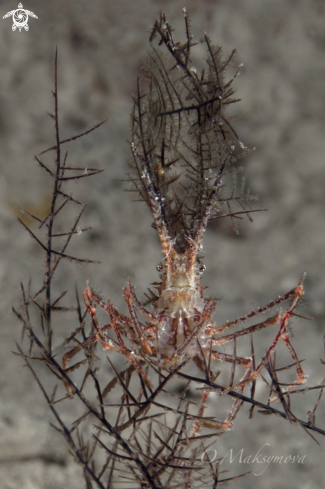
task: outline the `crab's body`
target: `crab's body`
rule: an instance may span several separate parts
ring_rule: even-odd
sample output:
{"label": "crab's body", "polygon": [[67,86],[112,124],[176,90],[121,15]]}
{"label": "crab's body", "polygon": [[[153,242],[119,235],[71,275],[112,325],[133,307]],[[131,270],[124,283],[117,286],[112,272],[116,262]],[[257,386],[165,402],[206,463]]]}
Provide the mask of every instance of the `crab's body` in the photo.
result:
{"label": "crab's body", "polygon": [[[135,295],[134,288],[129,282],[124,289],[124,296],[129,312],[129,316],[121,315],[109,300],[107,304],[88,285],[84,293],[85,305],[92,319],[95,334],[83,343],[64,355],[62,368],[66,369],[71,358],[81,350],[95,342],[99,341],[105,350],[112,350],[122,353],[152,389],[151,381],[142,369],[143,358],[169,370],[177,367],[192,360],[200,370],[211,376],[210,365],[211,360],[216,360],[234,363],[245,368],[244,374],[235,388],[242,392],[248,381],[256,380],[264,366],[264,360],[255,368],[251,357],[239,357],[216,351],[214,347],[233,341],[236,337],[245,336],[272,325],[279,324],[279,329],[272,344],[267,352],[267,357],[273,352],[280,338],[287,346],[296,365],[297,377],[296,383],[289,386],[282,392],[287,392],[305,381],[305,376],[287,334],[287,323],[303,295],[303,278],[297,287],[284,296],[249,314],[217,327],[211,320],[217,302],[203,298],[205,287],[200,284],[202,273],[205,267],[197,259],[194,251],[195,247],[190,245],[189,250],[183,254],[179,254],[171,247],[165,257],[165,265],[158,264],[161,281],[156,287],[158,294],[152,309],[146,309]],[[288,299],[292,299],[289,307],[282,315],[278,313],[266,320],[233,334],[221,336],[227,330],[272,308]],[[212,428],[230,429],[239,407],[241,401],[237,398],[225,422],[195,422],[189,437],[197,437],[202,425]],[[96,315],[97,304],[108,313],[111,320],[109,324],[99,327]],[[202,416],[209,391],[203,391],[200,409],[198,415]],[[118,341],[112,339],[105,334],[110,328],[115,331]],[[146,319],[146,323],[139,321],[137,310]],[[126,346],[123,336],[129,340],[131,349]],[[71,388],[67,385],[68,392],[72,393]],[[278,400],[276,395],[270,402]]]}
{"label": "crab's body", "polygon": [[[201,317],[206,305],[203,295],[205,289],[200,285],[200,281],[203,269],[202,265],[194,263],[194,271],[189,270],[189,258],[187,253],[180,255],[172,249],[164,271],[161,275],[161,285],[156,287],[159,293],[159,297],[153,312],[154,316],[161,317],[158,334],[158,343],[157,348],[162,358],[168,359],[174,356],[179,349],[199,326],[200,331],[199,335],[202,342],[202,346],[206,347],[205,335],[204,331],[207,324],[211,324],[205,319],[201,321]],[[197,354],[198,346],[196,341],[192,341],[186,350],[186,356],[193,356]]]}
{"label": "crab's body", "polygon": [[[248,381],[256,380],[265,364],[262,360],[256,367],[253,358],[236,356],[236,347],[232,355],[217,351],[216,347],[232,342],[236,345],[235,339],[278,324],[278,331],[266,354],[270,356],[280,339],[284,341],[292,356],[297,373],[296,384],[290,384],[283,392],[292,390],[297,383],[304,382],[304,375],[287,333],[287,324],[303,293],[302,281],[288,294],[246,315],[218,326],[211,320],[217,303],[212,299],[204,298],[204,287],[200,282],[205,268],[199,256],[203,237],[209,220],[216,219],[223,205],[227,205],[230,217],[240,217],[231,211],[230,202],[234,200],[241,203],[241,213],[249,213],[240,197],[234,197],[234,189],[229,198],[224,198],[223,190],[226,165],[232,162],[233,143],[229,138],[229,132],[236,134],[224,114],[225,107],[236,100],[230,98],[233,92],[224,78],[225,68],[230,61],[222,62],[219,48],[212,47],[206,35],[204,40],[209,54],[207,77],[203,70],[200,78],[193,69],[188,70],[189,52],[192,45],[189,37],[184,45],[174,43],[172,32],[163,14],[160,23],[156,22],[151,38],[158,34],[173,57],[171,65],[167,70],[159,50],[151,51],[151,63],[146,68],[150,81],[150,94],[141,94],[139,84],[133,116],[132,152],[134,160],[132,182],[141,199],[146,201],[151,211],[161,244],[163,260],[157,267],[161,281],[154,285],[159,295],[153,294],[152,308],[145,307],[137,297],[130,283],[123,289],[129,315],[120,314],[109,300],[106,304],[88,285],[84,293],[86,307],[92,319],[94,335],[63,356],[63,367],[67,368],[69,360],[81,350],[99,341],[104,349],[116,351],[124,355],[152,389],[152,383],[142,368],[145,363],[170,371],[192,360],[210,381],[213,377],[210,366],[213,360],[223,361],[243,367],[245,371],[237,384],[231,387],[242,393]],[[225,332],[287,300],[292,300],[283,314],[279,313],[241,331],[223,336]],[[196,437],[202,425],[229,429],[240,406],[240,400],[236,399],[226,420],[222,423],[194,422],[190,436]],[[168,178],[168,171],[181,159],[180,168],[186,168],[188,179],[178,183],[179,197],[172,185],[179,178],[173,174]],[[110,317],[110,323],[100,328],[96,315],[96,306],[100,306]],[[203,390],[198,416],[202,417],[209,390]],[[105,333],[111,329],[115,331],[117,342]],[[185,10],[186,32],[189,28]],[[276,395],[271,401],[278,400]]]}

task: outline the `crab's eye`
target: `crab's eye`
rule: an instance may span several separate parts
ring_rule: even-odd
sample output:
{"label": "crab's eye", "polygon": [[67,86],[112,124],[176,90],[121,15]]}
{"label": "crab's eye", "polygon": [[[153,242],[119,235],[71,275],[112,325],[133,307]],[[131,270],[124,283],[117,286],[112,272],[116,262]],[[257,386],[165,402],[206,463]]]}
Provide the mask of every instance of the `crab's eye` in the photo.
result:
{"label": "crab's eye", "polygon": [[158,267],[156,267],[158,272],[161,272],[163,270],[163,266],[161,263],[156,266]]}
{"label": "crab's eye", "polygon": [[201,272],[205,271],[206,267],[204,264],[200,264],[199,269],[200,273]]}

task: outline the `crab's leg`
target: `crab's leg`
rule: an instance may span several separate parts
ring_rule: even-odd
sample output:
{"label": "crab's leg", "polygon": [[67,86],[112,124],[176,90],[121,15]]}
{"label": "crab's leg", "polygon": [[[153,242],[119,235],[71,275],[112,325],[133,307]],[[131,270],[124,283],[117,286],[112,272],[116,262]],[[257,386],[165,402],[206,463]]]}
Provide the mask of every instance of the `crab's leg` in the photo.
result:
{"label": "crab's leg", "polygon": [[[223,362],[223,361],[231,363],[235,362],[234,361],[234,356],[229,354],[222,353],[217,351],[212,351],[211,354],[212,359],[217,360]],[[240,365],[246,368],[246,369],[251,367],[252,363],[252,361],[250,357],[235,357],[235,361],[237,365]]]}
{"label": "crab's leg", "polygon": [[[280,313],[262,322],[232,334],[220,337],[221,338],[212,338],[212,346],[220,346],[229,342],[233,340],[234,336],[237,338],[243,336],[250,334],[268,327],[275,324],[278,324],[280,319]],[[217,334],[214,331],[215,328],[213,328],[213,335]],[[209,334],[211,334],[211,330],[208,330]]]}
{"label": "crab's leg", "polygon": [[[297,355],[290,341],[287,331],[287,325],[289,320],[300,300],[303,293],[302,280],[296,289],[296,295],[288,309],[281,315],[275,316],[275,318],[269,318],[273,319],[277,318],[277,322],[281,324],[278,332],[274,339],[273,343],[267,351],[266,358],[268,358],[273,352],[279,340],[282,339],[287,347],[296,366],[297,378],[296,383],[288,387],[283,393],[288,392],[295,388],[295,386],[305,382],[306,377],[299,362]],[[244,382],[256,380],[264,366],[263,360],[250,375],[247,376],[248,368],[244,376],[237,385],[227,391],[239,386]],[[248,334],[247,331],[251,328],[248,328],[239,333]],[[269,401],[274,402],[278,400],[278,397],[274,397]],[[230,335],[228,340],[230,342]],[[219,340],[213,340],[214,342]]]}
{"label": "crab's leg", "polygon": [[[271,346],[268,350],[266,356],[267,358],[271,355],[275,348],[277,343],[280,338],[285,344],[288,349],[295,364],[297,374],[297,378],[296,382],[285,389],[281,392],[284,394],[294,389],[297,384],[300,385],[305,382],[306,376],[303,371],[300,363],[296,353],[290,341],[289,336],[287,330],[287,323],[290,318],[292,313],[297,305],[299,301],[300,297],[298,297],[292,304],[289,309],[285,312],[281,318],[281,326],[278,333],[273,342]],[[262,361],[255,371],[252,373],[251,377],[254,381],[257,376],[258,376],[264,365],[264,362]],[[274,402],[280,399],[276,396],[269,400],[270,402]]]}
{"label": "crab's leg", "polygon": [[198,321],[196,326],[187,339],[183,343],[175,352],[171,358],[167,358],[164,362],[164,365],[166,365],[172,361],[174,362],[170,366],[170,368],[174,368],[180,361],[185,354],[186,356],[186,352],[190,344],[196,340],[200,332],[206,324],[210,319],[213,312],[216,307],[215,301],[211,300],[205,304],[204,310],[201,314]]}
{"label": "crab's leg", "polygon": [[151,354],[151,349],[146,337],[143,333],[145,331],[152,336],[150,328],[139,322],[136,316],[132,302],[133,294],[131,297],[130,295],[133,288],[130,284],[122,290],[126,291],[124,297],[126,299],[131,317],[130,318],[118,312],[111,303],[106,304],[91,288],[88,283],[87,288],[89,292],[89,297],[97,304],[108,314],[113,313],[119,325],[120,332],[130,340],[134,340],[136,338],[143,348],[145,352]]}
{"label": "crab's leg", "polygon": [[[135,359],[136,355],[127,348],[122,338],[119,326],[119,314],[111,303],[108,303],[104,309],[109,313],[111,320],[111,326],[115,333],[118,341],[121,348],[121,353],[123,353],[127,359],[138,371],[151,388],[153,388],[152,384],[147,376],[138,364]],[[93,298],[93,294],[89,286],[84,292],[84,298],[87,309],[89,313],[92,318],[95,329],[99,328],[98,329],[99,338],[104,349],[111,349],[109,344],[101,333],[97,320],[96,315],[96,309],[93,305],[92,298]]]}
{"label": "crab's leg", "polygon": [[[62,359],[62,367],[64,371],[68,368],[68,364],[71,360],[78,352],[99,341],[101,341],[99,336],[97,332],[96,334],[89,338],[85,341],[81,343],[71,350],[69,352],[65,353]],[[117,346],[119,345],[114,345],[113,339],[109,341],[110,347],[105,349],[110,349],[118,352],[121,353],[121,349]],[[100,329],[103,331],[105,329],[109,329],[111,328],[111,324],[109,324]]]}
{"label": "crab's leg", "polygon": [[[211,351],[211,355],[213,359],[221,361],[225,361],[231,363],[235,362],[236,364],[244,366],[246,370],[245,371],[244,375],[236,386],[234,386],[223,392],[225,393],[236,388],[237,388],[238,393],[242,394],[246,385],[247,379],[249,380],[252,369],[253,363],[251,358],[239,357],[235,357],[231,355],[215,351]],[[234,401],[231,409],[226,419],[222,424],[221,428],[228,430],[232,428],[233,422],[241,407],[242,403],[241,399],[237,398]]]}
{"label": "crab's leg", "polygon": [[145,335],[143,333],[136,315],[135,309],[133,303],[133,294],[134,288],[129,282],[124,289],[124,297],[127,304],[131,319],[135,332],[138,341],[142,348],[147,354],[152,355],[152,352]]}
{"label": "crab's leg", "polygon": [[297,287],[296,287],[283,296],[279,296],[279,298],[274,301],[272,301],[263,307],[259,307],[259,308],[244,316],[242,316],[232,321],[227,321],[226,323],[215,328],[213,334],[221,334],[229,329],[254,317],[269,310],[274,307],[284,302],[293,297],[299,296],[300,298],[303,294],[303,282],[305,277],[305,273],[302,278]]}
{"label": "crab's leg", "polygon": [[[110,323],[100,328],[98,327],[97,319],[92,317],[92,320],[94,328],[97,332],[91,337],[68,352],[63,355],[62,362],[62,369],[67,371],[69,361],[77,354],[83,349],[87,351],[87,347],[99,341],[104,349],[107,349],[115,351],[119,353],[123,353],[120,347],[115,341],[111,339],[106,339],[101,332],[112,327]],[[74,391],[70,384],[63,379],[66,388],[69,395],[73,395]]]}
{"label": "crab's leg", "polygon": [[165,316],[157,316],[153,314],[148,309],[144,307],[134,292],[135,287],[130,285],[129,286],[129,293],[131,294],[133,302],[135,306],[140,312],[141,314],[149,320],[151,324],[156,325],[162,324],[161,323],[161,321],[165,319]]}
{"label": "crab's leg", "polygon": [[124,343],[119,331],[118,323],[113,318],[112,321],[112,326],[115,332],[123,352],[127,359],[137,370],[147,383],[152,390],[153,386],[147,375],[145,374],[137,362],[136,363],[135,356],[136,358],[135,352],[128,350]]}
{"label": "crab's leg", "polygon": [[[87,288],[89,291],[89,297],[97,304],[108,314],[110,314],[110,310],[112,310],[119,324],[120,332],[130,340],[134,340],[135,336],[134,335],[134,326],[130,318],[118,312],[111,303],[106,304],[92,289],[87,282]],[[142,331],[146,331],[150,335],[150,328],[139,322],[140,327]]]}
{"label": "crab's leg", "polygon": [[[119,322],[123,329],[121,330],[122,334],[129,338],[129,339],[134,338],[134,334],[130,336],[130,331],[133,332],[133,328],[129,328],[132,326],[130,318],[120,313],[114,308],[108,300],[108,305],[96,294],[87,281],[87,295],[90,300],[98,305],[108,314],[110,307],[113,307],[115,317],[117,317]],[[126,326],[127,328],[122,327]]]}
{"label": "crab's leg", "polygon": [[[191,430],[187,438],[191,441],[191,438],[194,438],[198,436],[202,427],[205,423],[202,421],[197,421],[193,423]],[[203,416],[206,404],[209,394],[209,390],[203,390],[201,395],[200,406],[197,415],[198,416],[202,417]],[[193,357],[193,361],[202,372],[205,373],[205,368],[204,363],[201,358],[197,355]]]}
{"label": "crab's leg", "polygon": [[[88,312],[91,317],[92,321],[98,340],[101,342],[103,349],[113,349],[108,346],[110,344],[110,340],[107,340],[105,336],[103,335],[103,331],[107,329],[114,329],[112,322],[102,328],[99,325],[96,314],[96,307],[94,306],[94,299],[99,297],[96,296],[88,285],[87,289],[84,291],[83,296],[86,308]],[[130,338],[130,336],[126,330],[122,329],[122,334],[124,334]],[[108,312],[107,307],[105,304],[105,311]]]}
{"label": "crab's leg", "polygon": [[[194,423],[189,434],[188,439],[190,440],[198,436],[202,427],[203,426],[212,429],[222,429],[229,430],[232,426],[233,421],[239,410],[240,399],[236,399],[226,420],[222,422],[213,420],[201,420]],[[246,369],[245,376],[249,375],[252,367],[252,361],[250,358],[236,357],[235,360],[236,364],[243,365]],[[200,402],[200,407],[197,416],[203,417],[206,404],[210,391],[203,389]],[[232,355],[225,354],[213,351],[211,353],[211,358],[221,361],[225,361],[233,363],[234,359]],[[201,359],[196,355],[193,360],[201,371],[205,373],[204,365]],[[244,389],[245,385],[239,386],[241,393]]]}

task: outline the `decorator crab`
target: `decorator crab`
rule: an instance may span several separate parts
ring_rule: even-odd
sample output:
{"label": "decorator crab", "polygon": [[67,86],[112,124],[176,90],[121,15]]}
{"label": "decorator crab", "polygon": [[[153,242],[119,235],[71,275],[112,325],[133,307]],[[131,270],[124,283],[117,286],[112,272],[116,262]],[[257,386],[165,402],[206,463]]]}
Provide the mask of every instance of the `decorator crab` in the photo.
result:
{"label": "decorator crab", "polygon": [[[171,370],[191,360],[203,372],[211,376],[210,365],[213,360],[228,362],[245,368],[241,379],[229,389],[242,393],[248,381],[256,380],[264,366],[264,360],[271,355],[280,339],[285,343],[292,357],[297,373],[297,380],[282,390],[284,394],[305,381],[305,377],[288,335],[287,326],[303,294],[303,278],[293,290],[282,297],[246,315],[218,326],[212,321],[217,302],[213,299],[205,299],[201,280],[205,267],[201,261],[202,240],[209,221],[227,217],[231,219],[236,230],[236,221],[244,214],[251,218],[252,209],[249,202],[253,197],[242,187],[238,194],[235,188],[235,176],[240,170],[236,164],[238,158],[247,154],[248,150],[239,139],[225,112],[228,106],[239,100],[233,98],[232,83],[238,71],[227,81],[225,77],[226,69],[230,68],[234,52],[224,61],[219,47],[213,47],[206,34],[200,42],[206,47],[208,58],[201,72],[191,65],[190,53],[194,43],[190,34],[187,15],[185,10],[186,39],[184,43],[175,42],[172,31],[163,14],[152,30],[150,41],[159,36],[159,44],[164,46],[168,56],[153,46],[144,67],[144,91],[139,77],[132,116],[132,139],[131,146],[133,157],[129,178],[132,188],[150,208],[161,243],[163,260],[156,268],[160,273],[160,283],[154,284],[157,294],[152,293],[151,305],[142,305],[129,282],[123,290],[129,316],[119,313],[109,300],[106,304],[88,285],[84,293],[84,302],[92,320],[93,335],[63,356],[64,370],[75,354],[98,341],[105,350],[113,350],[122,353],[151,389],[153,385],[142,367],[150,363]],[[220,352],[215,348],[263,329],[277,324],[277,331],[264,359],[255,366],[252,357],[243,357]],[[196,437],[202,425],[229,430],[241,404],[240,399],[235,399],[231,410],[224,422],[195,421],[189,437]],[[290,301],[287,309],[235,333],[227,333],[231,329],[286,301]],[[110,322],[101,328],[96,317],[97,305],[109,315]],[[198,416],[202,416],[209,392],[208,388],[203,390]],[[117,342],[106,335],[109,329],[115,331]],[[278,393],[269,400],[278,401]]]}

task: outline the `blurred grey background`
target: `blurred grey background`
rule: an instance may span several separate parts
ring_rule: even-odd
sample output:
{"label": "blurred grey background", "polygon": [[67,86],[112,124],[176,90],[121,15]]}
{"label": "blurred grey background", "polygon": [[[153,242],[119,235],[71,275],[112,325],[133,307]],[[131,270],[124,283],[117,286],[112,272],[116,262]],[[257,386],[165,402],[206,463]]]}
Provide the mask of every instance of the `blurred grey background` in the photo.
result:
{"label": "blurred grey background", "polygon": [[[41,283],[42,252],[17,221],[17,204],[41,216],[48,212],[50,183],[32,157],[54,143],[53,123],[46,113],[53,111],[53,61],[56,44],[59,52],[59,104],[61,139],[89,128],[104,119],[108,120],[100,129],[68,147],[70,165],[105,168],[105,173],[70,186],[69,191],[88,204],[81,226],[94,226],[94,230],[75,237],[69,252],[79,256],[101,260],[101,265],[78,267],[68,262],[62,264],[56,278],[57,291],[73,289],[75,280],[81,292],[87,279],[121,310],[125,310],[121,290],[129,276],[140,297],[158,276],[155,267],[161,259],[158,239],[150,225],[151,220],[145,204],[132,202],[123,182],[130,153],[127,140],[130,136],[129,117],[136,78],[148,46],[149,31],[160,10],[164,10],[178,37],[183,35],[183,2],[162,0],[23,1],[24,8],[34,12],[39,19],[29,18],[29,32],[11,31],[12,19],[1,19],[7,12],[16,8],[18,0],[1,1],[0,40],[1,75],[0,80],[0,250],[1,326],[0,359],[0,487],[4,489],[74,489],[84,487],[80,468],[74,464],[63,441],[48,424],[53,420],[37,386],[21,360],[11,354],[20,338],[20,326],[11,312],[11,305],[20,306],[20,281],[26,285],[31,276],[34,292]],[[325,132],[325,0],[188,0],[186,4],[192,23],[192,33],[197,40],[205,30],[216,45],[222,45],[225,56],[237,47],[237,63],[244,63],[241,76],[236,80],[237,95],[243,100],[237,107],[236,130],[247,146],[255,149],[244,162],[247,183],[252,193],[259,195],[259,207],[269,211],[254,214],[254,223],[240,222],[240,237],[232,233],[231,225],[211,225],[204,240],[207,270],[204,279],[210,292],[222,297],[216,315],[217,323],[234,318],[268,302],[294,287],[306,271],[304,307],[300,312],[314,319],[308,322],[296,319],[293,324],[293,343],[309,377],[307,385],[317,385],[325,374],[319,359],[324,357],[325,280],[324,276],[325,204]],[[234,429],[222,437],[222,444],[215,448],[223,458],[231,447],[236,454],[243,447],[245,455],[255,454],[265,443],[267,455],[306,455],[305,464],[270,465],[260,476],[251,475],[231,487],[250,488],[314,488],[323,486],[322,462],[325,439],[318,436],[320,447],[300,428],[273,417],[256,415],[249,421],[246,406],[236,420]],[[274,330],[257,333],[256,344],[261,356],[274,336]],[[297,412],[304,421],[317,396],[305,395]],[[65,332],[67,321],[57,318],[56,341],[60,341],[75,328],[75,323]],[[239,464],[238,460],[228,466],[232,476],[253,469],[247,464]],[[72,206],[66,213],[67,220],[79,211]],[[317,420],[320,426],[325,409],[319,408]],[[284,351],[284,362],[291,363],[288,354]],[[67,403],[67,420],[73,419]]]}

